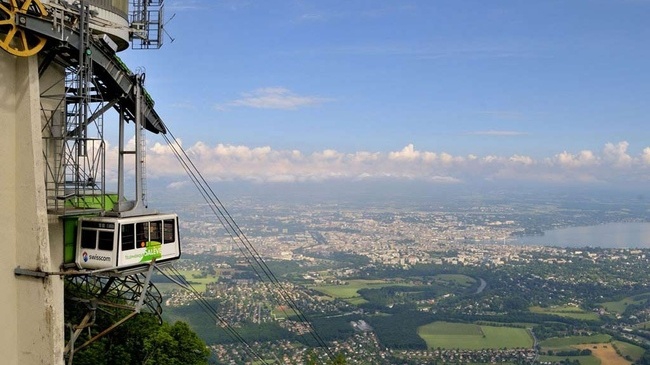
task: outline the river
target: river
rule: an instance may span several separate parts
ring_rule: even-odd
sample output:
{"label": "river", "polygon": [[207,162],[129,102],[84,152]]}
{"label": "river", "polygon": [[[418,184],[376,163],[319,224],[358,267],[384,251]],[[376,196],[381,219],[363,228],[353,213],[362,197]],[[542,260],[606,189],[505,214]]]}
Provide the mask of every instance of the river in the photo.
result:
{"label": "river", "polygon": [[519,237],[509,242],[517,244],[569,247],[591,247],[614,248],[650,248],[650,223],[608,223],[594,226],[571,227],[546,231],[544,235]]}

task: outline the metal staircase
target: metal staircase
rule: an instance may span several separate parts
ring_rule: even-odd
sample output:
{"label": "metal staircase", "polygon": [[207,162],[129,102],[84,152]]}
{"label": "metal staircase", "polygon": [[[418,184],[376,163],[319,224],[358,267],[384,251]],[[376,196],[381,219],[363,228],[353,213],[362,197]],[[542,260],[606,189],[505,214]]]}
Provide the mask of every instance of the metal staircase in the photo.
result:
{"label": "metal staircase", "polygon": [[[48,100],[47,105],[42,104],[42,110],[45,121],[43,130],[44,146],[43,151],[46,163],[46,189],[48,209],[50,213],[63,215],[78,214],[80,209],[107,211],[113,207],[113,201],[107,201],[105,189],[105,148],[103,126],[103,115],[112,108],[118,112],[121,123],[128,122],[135,123],[138,113],[142,117],[140,121],[143,129],[155,133],[166,133],[163,123],[153,107],[153,100],[142,86],[143,78],[129,70],[110,47],[105,38],[93,36],[89,28],[89,9],[76,10],[53,7],[47,17],[29,13],[16,13],[16,21],[22,28],[47,40],[46,45],[41,52],[39,72],[42,76],[53,65],[65,68],[65,90],[47,89],[42,92],[42,100]],[[161,6],[162,1],[137,1],[140,5],[135,9],[141,12],[145,10],[150,18],[153,6]],[[143,187],[138,193],[137,200],[143,199],[146,191]],[[144,138],[140,138],[141,151],[145,150]],[[144,156],[137,159],[144,161]]]}

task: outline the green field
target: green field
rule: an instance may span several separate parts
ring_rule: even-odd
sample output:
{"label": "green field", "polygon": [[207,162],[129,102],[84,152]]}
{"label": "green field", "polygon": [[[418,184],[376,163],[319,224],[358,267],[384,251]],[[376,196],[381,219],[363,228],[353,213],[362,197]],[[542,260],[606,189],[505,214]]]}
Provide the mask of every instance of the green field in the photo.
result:
{"label": "green field", "polygon": [[626,342],[618,341],[613,341],[612,343],[615,348],[619,350],[620,354],[624,357],[628,356],[634,361],[639,360],[643,355],[645,351],[644,349],[640,347]]}
{"label": "green field", "polygon": [[454,283],[466,287],[470,286],[476,283],[476,280],[473,278],[465,275],[459,274],[441,274],[434,276],[434,281],[448,283]]}
{"label": "green field", "polygon": [[185,290],[178,285],[174,283],[155,283],[156,288],[162,293],[164,294],[168,294],[175,290]]}
{"label": "green field", "polygon": [[312,286],[309,288],[331,297],[344,300],[354,305],[366,303],[367,301],[359,295],[358,291],[362,289],[377,289],[390,286],[407,286],[407,284],[390,282],[383,280],[350,280],[344,285],[326,285]]}
{"label": "green field", "polygon": [[[342,299],[353,305],[359,305],[367,302],[357,291],[364,289],[378,289],[393,286],[414,286],[412,284],[383,280],[351,280],[342,285],[320,285],[310,286],[310,288],[332,298]],[[475,284],[476,280],[466,275],[454,274],[440,274],[433,277],[435,282],[445,287],[468,287]]]}
{"label": "green field", "polygon": [[[218,275],[207,275],[204,277],[201,276],[201,271],[197,270],[179,270],[179,272],[196,290],[200,292],[204,292],[207,284],[217,282],[218,280]],[[153,280],[156,284],[156,288],[163,294],[168,294],[175,290],[186,290],[175,283],[164,280],[161,275],[161,282],[157,281],[155,277]]]}
{"label": "green field", "polygon": [[611,340],[611,336],[606,334],[596,334],[589,336],[573,336],[557,338],[557,337],[548,339],[540,342],[540,346],[544,347],[557,348],[561,348],[568,347],[572,345],[587,344],[606,343]]}
{"label": "green field", "polygon": [[586,311],[580,308],[573,306],[560,306],[545,308],[537,306],[528,308],[531,312],[536,313],[550,314],[564,317],[573,318],[581,320],[598,320],[599,316],[597,313],[593,312]]}
{"label": "green field", "polygon": [[595,357],[591,356],[574,356],[570,357],[564,356],[549,356],[543,355],[539,357],[539,361],[542,362],[555,363],[566,360],[567,358],[571,360],[578,360],[581,365],[602,365],[601,361]]}
{"label": "green field", "polygon": [[472,350],[488,348],[529,348],[533,346],[533,340],[526,329],[519,328],[486,326],[473,324],[441,322],[434,322],[418,328],[418,334],[427,344],[429,348],[434,349],[439,347],[448,349],[455,348]]}
{"label": "green field", "polygon": [[179,273],[184,276],[187,281],[200,293],[205,292],[207,284],[214,283],[218,281],[218,276],[214,275],[206,275],[205,277],[201,277],[201,272],[197,270],[179,270]]}
{"label": "green field", "polygon": [[285,306],[279,306],[281,307],[277,307],[272,310],[271,314],[275,319],[282,320],[286,319],[288,316],[292,316],[296,314],[295,313],[294,311]]}
{"label": "green field", "polygon": [[[598,334],[590,336],[571,336],[559,338],[551,338],[540,342],[541,352],[545,353],[550,350],[556,353],[560,351],[575,351],[578,345],[593,344],[598,344],[607,343],[611,340],[611,336],[604,334]],[[602,361],[592,354],[593,355],[579,356],[555,356],[541,355],[539,361],[558,362],[567,359],[579,361],[581,365],[598,365],[602,364]]]}
{"label": "green field", "polygon": [[647,322],[642,322],[631,327],[638,329],[650,329],[650,322],[646,321]]}
{"label": "green field", "polygon": [[355,297],[353,298],[349,298],[345,299],[345,301],[352,305],[360,305],[368,302],[368,301],[361,297]]}
{"label": "green field", "polygon": [[623,313],[626,309],[628,305],[633,304],[637,305],[643,303],[649,299],[649,295],[648,293],[642,294],[631,297],[629,297],[616,301],[600,303],[600,304],[606,311],[610,312],[619,313]]}

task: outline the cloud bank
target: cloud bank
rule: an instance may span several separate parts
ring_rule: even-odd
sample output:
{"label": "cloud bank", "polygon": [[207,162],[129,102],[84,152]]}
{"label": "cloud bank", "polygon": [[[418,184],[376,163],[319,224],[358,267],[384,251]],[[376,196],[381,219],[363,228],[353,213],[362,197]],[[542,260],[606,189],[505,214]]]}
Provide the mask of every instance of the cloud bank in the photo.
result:
{"label": "cloud bank", "polygon": [[[629,144],[623,141],[616,143],[608,143],[599,151],[586,150],[575,152],[564,151],[548,157],[536,158],[524,155],[500,156],[454,155],[444,152],[423,151],[410,144],[400,150],[387,152],[374,152],[364,151],[345,153],[330,149],[307,154],[297,150],[276,150],[268,146],[254,147],[219,144],[212,146],[199,142],[185,149],[195,165],[208,180],[215,181],[298,182],[337,180],[392,179],[415,180],[441,184],[456,184],[486,181],[523,181],[547,183],[583,183],[602,184],[645,183],[650,177],[650,147],[644,148],[640,154],[633,156],[628,152]],[[180,181],[185,180],[185,173],[168,146],[156,142],[147,152],[148,176],[152,178],[167,178]]]}

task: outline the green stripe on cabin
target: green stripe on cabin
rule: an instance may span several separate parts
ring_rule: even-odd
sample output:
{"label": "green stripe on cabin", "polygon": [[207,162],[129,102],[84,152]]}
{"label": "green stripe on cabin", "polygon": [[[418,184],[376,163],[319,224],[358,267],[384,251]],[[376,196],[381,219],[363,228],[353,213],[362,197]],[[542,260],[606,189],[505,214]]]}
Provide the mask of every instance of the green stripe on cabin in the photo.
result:
{"label": "green stripe on cabin", "polygon": [[[71,209],[102,209],[105,211],[111,211],[118,201],[118,197],[117,194],[108,194],[106,195],[93,195],[77,197],[73,197],[66,200],[66,208]],[[76,247],[77,225],[79,216],[68,216],[63,218],[64,222],[64,263],[69,264],[74,263],[76,258]]]}

